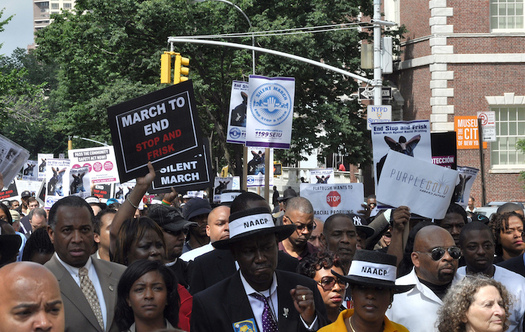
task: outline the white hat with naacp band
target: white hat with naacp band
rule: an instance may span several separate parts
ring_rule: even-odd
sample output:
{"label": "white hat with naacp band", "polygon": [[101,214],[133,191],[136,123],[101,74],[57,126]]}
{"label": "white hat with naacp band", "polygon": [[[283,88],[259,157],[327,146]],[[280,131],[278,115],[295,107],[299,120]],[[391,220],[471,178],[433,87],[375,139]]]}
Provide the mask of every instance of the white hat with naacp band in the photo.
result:
{"label": "white hat with naacp band", "polygon": [[344,276],[338,274],[332,270],[332,273],[350,284],[350,288],[353,285],[360,285],[372,287],[376,287],[389,288],[394,290],[394,293],[402,293],[412,289],[415,285],[395,285],[397,270],[396,265],[397,261],[396,257],[379,251],[363,250],[358,250],[355,254],[350,267],[348,275]]}
{"label": "white hat with naacp band", "polygon": [[289,225],[275,226],[274,220],[268,208],[260,207],[235,212],[229,216],[229,230],[230,238],[213,242],[212,245],[218,249],[229,249],[231,244],[250,238],[257,236],[263,236],[267,234],[275,234],[278,241],[281,241],[287,238],[295,231],[296,227],[295,225]]}

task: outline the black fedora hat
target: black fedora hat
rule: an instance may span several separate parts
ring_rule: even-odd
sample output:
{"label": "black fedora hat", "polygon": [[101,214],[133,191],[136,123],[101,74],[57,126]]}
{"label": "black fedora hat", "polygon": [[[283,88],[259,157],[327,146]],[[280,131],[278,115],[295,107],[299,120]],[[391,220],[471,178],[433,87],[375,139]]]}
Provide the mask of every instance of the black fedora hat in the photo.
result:
{"label": "black fedora hat", "polygon": [[275,226],[272,215],[267,208],[259,207],[236,212],[230,215],[229,220],[229,228],[230,238],[213,242],[212,245],[218,249],[229,249],[231,244],[256,236],[262,236],[268,234],[275,234],[279,242],[287,238],[295,231],[296,227],[295,225],[289,225]]}
{"label": "black fedora hat", "polygon": [[397,261],[396,257],[379,251],[363,250],[358,250],[355,254],[352,262],[350,268],[348,275],[344,276],[338,274],[332,270],[333,274],[350,284],[350,288],[353,285],[361,285],[373,287],[380,287],[393,289],[395,293],[402,293],[411,289],[416,285],[396,285],[395,283],[397,270],[396,265]]}

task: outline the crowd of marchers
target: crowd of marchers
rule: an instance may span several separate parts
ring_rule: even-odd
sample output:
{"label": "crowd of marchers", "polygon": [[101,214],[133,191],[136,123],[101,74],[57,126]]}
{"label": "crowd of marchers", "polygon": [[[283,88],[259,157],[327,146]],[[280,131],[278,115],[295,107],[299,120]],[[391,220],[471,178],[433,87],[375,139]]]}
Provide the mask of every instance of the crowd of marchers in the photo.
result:
{"label": "crowd of marchers", "polygon": [[376,332],[476,331],[480,332],[523,331],[525,308],[524,212],[521,204],[505,203],[490,219],[477,213],[472,198],[466,208],[451,202],[442,220],[431,220],[412,214],[407,206],[379,210],[374,196],[368,197],[358,214],[334,214],[322,221],[314,217],[315,205],[289,187],[281,196],[275,187],[271,204],[255,193],[239,191],[214,206],[207,199],[182,197],[175,191],[161,195],[156,202],[138,208],[156,175],[150,163],[147,174],[136,179],[136,185],[121,204],[110,199],[105,204],[95,197],[66,196],[45,211],[28,191],[21,194],[22,201],[6,201],[0,204],[0,331],[137,331],[185,331],[200,332],[223,331],[321,331]]}

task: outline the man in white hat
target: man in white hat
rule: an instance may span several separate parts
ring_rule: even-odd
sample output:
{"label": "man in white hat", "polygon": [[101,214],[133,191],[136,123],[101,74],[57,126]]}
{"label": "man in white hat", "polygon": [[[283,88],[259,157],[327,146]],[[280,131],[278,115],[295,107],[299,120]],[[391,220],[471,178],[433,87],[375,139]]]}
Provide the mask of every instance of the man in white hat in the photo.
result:
{"label": "man in white hat", "polygon": [[240,269],[232,276],[205,290],[194,295],[191,327],[192,331],[256,331],[266,332],[289,331],[315,331],[326,323],[326,310],[316,285],[312,279],[292,273],[276,270],[278,251],[278,241],[288,237],[295,229],[294,225],[275,226],[270,211],[266,208],[254,208],[230,214],[230,238],[214,242],[213,246],[218,249],[230,249]]}

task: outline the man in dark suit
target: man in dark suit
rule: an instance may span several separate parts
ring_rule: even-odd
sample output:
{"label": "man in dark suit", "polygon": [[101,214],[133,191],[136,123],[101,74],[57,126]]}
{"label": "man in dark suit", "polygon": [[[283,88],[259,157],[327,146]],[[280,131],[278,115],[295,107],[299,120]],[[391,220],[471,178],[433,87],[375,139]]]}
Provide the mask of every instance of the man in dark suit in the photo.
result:
{"label": "man in dark suit", "polygon": [[[192,294],[199,292],[235,274],[237,267],[235,264],[235,260],[232,254],[229,250],[214,250],[198,257],[194,261],[189,263],[190,285],[189,291]],[[267,208],[270,212],[270,207],[263,197],[251,192],[243,192],[234,199],[231,205],[230,213],[233,213],[252,208],[258,207]],[[292,272],[296,272],[299,261],[296,259],[280,251],[279,250],[278,257],[277,269]]]}
{"label": "man in dark suit", "polygon": [[[68,196],[56,202],[50,210],[48,232],[55,249],[55,254],[45,265],[55,276],[59,282],[65,310],[65,331],[99,332],[104,331],[119,331],[113,323],[117,286],[120,278],[125,269],[125,266],[90,257],[94,242],[93,222],[94,218],[93,210],[84,199],[74,196]],[[87,276],[83,275],[86,270]]]}
{"label": "man in dark suit", "polygon": [[194,296],[191,324],[191,332],[216,331],[259,331],[263,332],[278,331],[315,331],[326,323],[326,311],[315,282],[311,279],[294,273],[276,270],[278,257],[278,242],[287,237],[296,229],[294,225],[275,226],[271,214],[267,207],[244,210],[231,214],[229,224],[231,238],[214,242],[213,246],[218,249],[230,250],[239,266],[239,271],[226,279]]}

